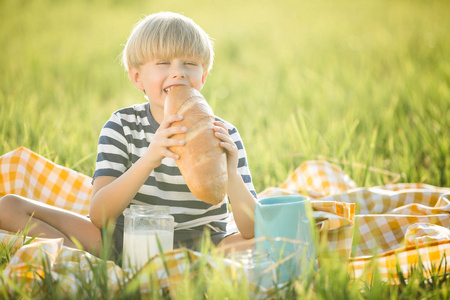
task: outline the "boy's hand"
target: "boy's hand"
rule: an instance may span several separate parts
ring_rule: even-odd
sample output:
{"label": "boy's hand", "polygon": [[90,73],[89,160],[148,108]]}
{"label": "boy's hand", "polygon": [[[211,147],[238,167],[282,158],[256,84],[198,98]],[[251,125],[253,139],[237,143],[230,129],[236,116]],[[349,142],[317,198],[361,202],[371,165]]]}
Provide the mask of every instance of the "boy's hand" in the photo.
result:
{"label": "boy's hand", "polygon": [[185,140],[177,139],[172,139],[171,137],[176,134],[186,133],[187,128],[183,126],[170,127],[172,123],[183,120],[183,117],[178,115],[172,115],[163,120],[160,126],[156,132],[154,137],[147,151],[147,155],[153,168],[155,168],[160,165],[163,158],[166,157],[172,158],[176,160],[179,159],[179,155],[176,154],[169,150],[169,147],[174,146],[183,146],[186,144]]}
{"label": "boy's hand", "polygon": [[254,237],[254,216],[255,200],[237,170],[238,164],[238,149],[228,132],[227,126],[221,122],[214,122],[215,127],[214,128],[215,136],[221,140],[220,145],[225,150],[227,157],[228,183],[228,196],[233,212],[237,227],[244,238],[249,239]]}
{"label": "boy's hand", "polygon": [[229,175],[237,174],[238,158],[238,151],[237,147],[229,135],[228,130],[224,123],[215,120],[214,125],[215,136],[221,140],[220,145],[225,150],[227,157],[227,170]]}

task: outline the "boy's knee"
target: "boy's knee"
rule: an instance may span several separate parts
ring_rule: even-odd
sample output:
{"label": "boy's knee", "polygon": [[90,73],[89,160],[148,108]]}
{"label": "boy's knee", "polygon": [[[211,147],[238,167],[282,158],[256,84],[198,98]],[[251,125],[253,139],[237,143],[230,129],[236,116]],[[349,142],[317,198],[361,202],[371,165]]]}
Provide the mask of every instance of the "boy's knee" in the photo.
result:
{"label": "boy's knee", "polygon": [[16,195],[10,194],[9,194],[0,198],[0,219],[4,218],[6,216],[11,216],[11,215],[15,209],[16,211],[20,206],[21,198]]}
{"label": "boy's knee", "polygon": [[11,209],[13,201],[15,196],[13,195],[6,195],[0,198],[0,229],[3,229],[3,226],[6,221],[7,221],[6,218],[11,215],[10,209]]}
{"label": "boy's knee", "polygon": [[26,204],[27,204],[25,199],[17,195],[12,194],[8,194],[0,198],[0,229],[9,230],[11,231],[10,224],[15,223],[26,210]]}

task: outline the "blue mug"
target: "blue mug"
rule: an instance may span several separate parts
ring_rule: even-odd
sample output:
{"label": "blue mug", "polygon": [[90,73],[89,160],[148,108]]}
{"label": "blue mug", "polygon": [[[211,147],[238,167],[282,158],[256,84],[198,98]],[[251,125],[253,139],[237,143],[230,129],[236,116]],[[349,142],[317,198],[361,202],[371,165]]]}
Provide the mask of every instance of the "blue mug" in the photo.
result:
{"label": "blue mug", "polygon": [[306,275],[314,267],[315,261],[315,244],[314,225],[312,213],[312,209],[309,197],[298,195],[289,195],[262,199],[255,204],[255,238],[267,237],[267,238],[257,242],[255,248],[262,250],[267,250],[275,263],[280,263],[277,272],[278,283],[284,283],[298,278],[302,275]]}

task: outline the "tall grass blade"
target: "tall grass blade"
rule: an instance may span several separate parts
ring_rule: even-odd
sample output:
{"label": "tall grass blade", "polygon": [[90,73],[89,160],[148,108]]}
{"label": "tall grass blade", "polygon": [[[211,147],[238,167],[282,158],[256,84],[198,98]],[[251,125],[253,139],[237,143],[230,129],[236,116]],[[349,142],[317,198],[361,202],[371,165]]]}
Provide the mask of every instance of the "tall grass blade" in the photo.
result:
{"label": "tall grass blade", "polygon": [[375,128],[372,134],[372,137],[370,143],[369,152],[367,156],[365,172],[364,173],[362,182],[362,186],[366,186],[366,182],[368,177],[370,165],[371,165],[372,161],[375,151],[376,147],[376,143],[378,134],[378,128]]}

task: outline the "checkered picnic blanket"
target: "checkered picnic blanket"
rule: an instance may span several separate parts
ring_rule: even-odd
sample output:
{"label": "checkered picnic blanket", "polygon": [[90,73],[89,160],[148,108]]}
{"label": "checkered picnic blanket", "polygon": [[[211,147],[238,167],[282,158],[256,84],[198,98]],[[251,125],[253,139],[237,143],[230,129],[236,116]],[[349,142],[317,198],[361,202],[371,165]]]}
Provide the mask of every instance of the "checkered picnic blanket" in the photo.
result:
{"label": "checkered picnic blanket", "polygon": [[78,172],[61,166],[49,160],[26,148],[21,147],[0,157],[0,197],[9,194],[14,194],[19,195],[78,213],[88,216],[90,196],[92,191],[91,178]]}
{"label": "checkered picnic blanket", "polygon": [[[450,271],[450,261],[447,261],[450,256],[450,188],[441,188],[425,184],[406,183],[385,185],[368,188],[357,188],[355,183],[337,166],[325,161],[307,161],[298,167],[280,187],[267,189],[259,194],[259,198],[283,195],[302,194],[307,195],[313,199],[311,203],[314,211],[314,216],[321,240],[327,240],[328,248],[342,255],[349,255],[349,272],[355,278],[366,276],[369,280],[375,266],[379,267],[381,278],[386,279],[397,279],[397,267],[398,265],[406,279],[412,267],[422,263],[425,273],[441,265],[440,274]],[[359,211],[355,215],[355,205]]]}
{"label": "checkered picnic blanket", "polygon": [[[303,194],[312,198],[313,215],[322,241],[326,242],[329,249],[349,259],[349,270],[352,277],[370,276],[370,271],[376,264],[380,269],[382,278],[387,279],[398,264],[406,277],[411,266],[420,262],[429,270],[450,257],[450,199],[450,188],[441,188],[423,184],[396,184],[367,188],[358,188],[353,180],[337,166],[325,161],[308,161],[301,164],[280,187],[268,188],[259,194],[260,198],[283,195]],[[62,167],[31,151],[22,147],[0,157],[0,196],[13,193],[86,215],[89,210],[89,199],[91,191],[91,178],[72,170]],[[52,277],[68,283],[64,291],[71,291],[73,281],[78,279],[64,270],[63,266],[80,265],[86,269],[86,278],[92,278],[88,262],[98,260],[86,252],[62,246],[62,240],[37,239],[23,247],[23,240],[17,240],[11,250],[12,258],[2,275],[11,280],[28,280],[31,285],[43,269],[41,256],[45,254],[52,268]],[[158,279],[141,276],[140,286],[142,291],[150,291],[150,284],[156,282],[162,288],[172,285],[181,279],[187,264],[199,259],[200,254],[192,251],[177,251],[165,253],[167,265],[163,266],[161,258],[157,256],[145,267],[154,269]],[[125,277],[122,269],[110,262],[108,268],[112,293],[118,288]],[[1,233],[0,238],[4,246],[15,236],[7,233]],[[450,272],[450,264],[445,261],[445,268],[441,268],[441,272]],[[28,267],[32,263],[33,271]]]}

